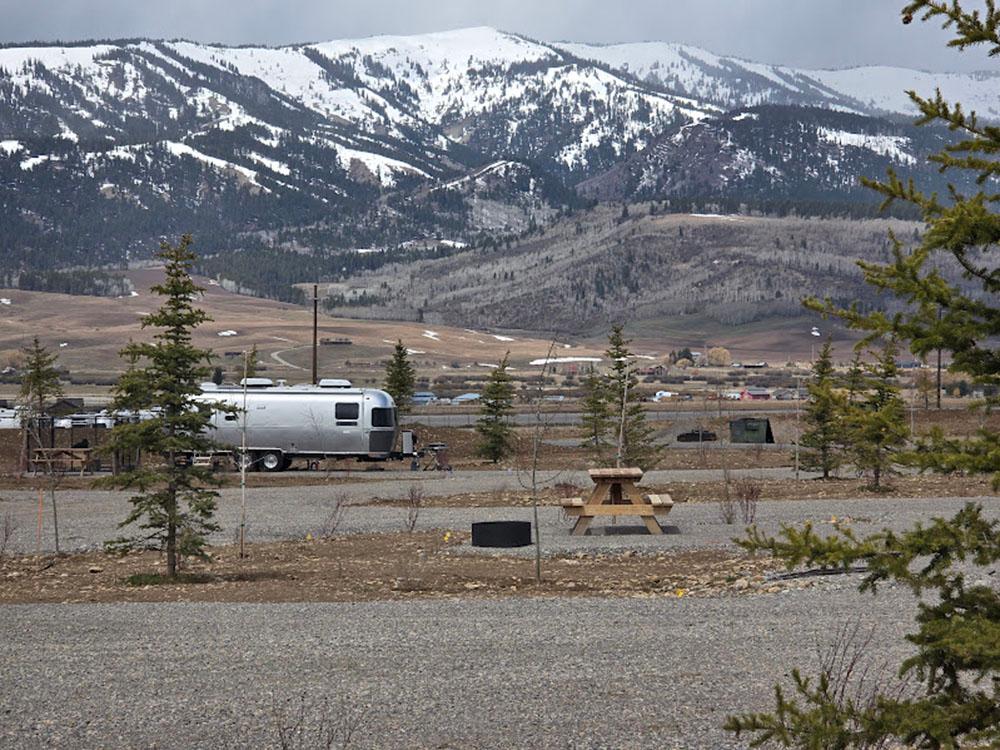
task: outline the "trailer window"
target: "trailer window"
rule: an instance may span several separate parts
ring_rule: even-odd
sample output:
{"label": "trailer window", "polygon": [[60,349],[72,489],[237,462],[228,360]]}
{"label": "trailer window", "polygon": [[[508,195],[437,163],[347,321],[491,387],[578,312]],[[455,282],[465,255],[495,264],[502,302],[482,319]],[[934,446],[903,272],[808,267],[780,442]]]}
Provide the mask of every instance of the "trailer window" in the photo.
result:
{"label": "trailer window", "polygon": [[335,406],[335,418],[338,426],[353,425],[357,423],[360,411],[360,405],[356,403],[337,403]]}
{"label": "trailer window", "polygon": [[394,426],[393,409],[389,408],[372,408],[372,427],[390,427]]}

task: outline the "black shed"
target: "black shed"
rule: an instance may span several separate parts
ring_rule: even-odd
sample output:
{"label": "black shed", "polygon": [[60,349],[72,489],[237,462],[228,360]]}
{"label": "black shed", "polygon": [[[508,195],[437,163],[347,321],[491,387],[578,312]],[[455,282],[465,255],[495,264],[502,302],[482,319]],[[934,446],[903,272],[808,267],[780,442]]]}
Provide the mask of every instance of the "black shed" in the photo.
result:
{"label": "black shed", "polygon": [[731,443],[741,443],[774,444],[775,442],[769,419],[764,418],[745,417],[729,421]]}

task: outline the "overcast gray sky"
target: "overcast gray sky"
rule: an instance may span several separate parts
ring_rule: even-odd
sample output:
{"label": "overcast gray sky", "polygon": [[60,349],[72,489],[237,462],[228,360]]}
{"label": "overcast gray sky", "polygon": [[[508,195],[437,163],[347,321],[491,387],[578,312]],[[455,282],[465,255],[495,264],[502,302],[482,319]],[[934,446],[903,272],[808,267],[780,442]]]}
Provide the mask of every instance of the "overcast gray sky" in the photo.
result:
{"label": "overcast gray sky", "polygon": [[[807,67],[838,67],[867,64],[894,64],[931,70],[994,70],[1000,67],[979,49],[960,53],[945,48],[946,35],[937,24],[914,23],[904,27],[898,17],[905,0],[369,0],[365,2],[337,0],[0,0],[0,40],[11,42],[133,37],[178,38],[239,44],[283,44],[385,34],[411,34],[485,24],[548,41],[565,40],[604,43],[651,40],[677,41],[759,61]],[[966,0],[969,8],[982,5],[976,0]]]}

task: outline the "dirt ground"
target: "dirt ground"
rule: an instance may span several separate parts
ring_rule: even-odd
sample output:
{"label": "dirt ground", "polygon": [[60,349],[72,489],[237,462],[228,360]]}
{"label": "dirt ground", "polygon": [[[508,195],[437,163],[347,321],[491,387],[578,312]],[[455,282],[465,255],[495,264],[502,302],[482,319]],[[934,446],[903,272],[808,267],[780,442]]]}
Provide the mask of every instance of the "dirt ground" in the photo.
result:
{"label": "dirt ground", "polygon": [[642,555],[629,551],[614,555],[579,555],[548,558],[542,560],[542,582],[536,582],[533,558],[455,553],[468,534],[428,532],[338,536],[292,542],[247,545],[247,558],[240,559],[237,546],[210,548],[211,561],[192,560],[184,569],[180,583],[150,583],[148,578],[128,579],[166,571],[162,555],[150,551],[119,557],[100,552],[65,556],[0,557],[0,603],[202,601],[233,602],[333,602],[414,598],[536,596],[701,596],[720,593],[775,592],[789,586],[805,587],[808,581],[767,581],[765,573],[778,568],[771,559],[718,550],[681,551]]}
{"label": "dirt ground", "polygon": [[[997,494],[988,478],[977,477],[925,475],[891,477],[882,491],[871,491],[864,479],[802,480],[749,479],[745,481],[760,490],[759,500],[766,501],[778,500],[787,501],[820,499],[956,497],[972,497],[993,496]],[[492,492],[470,493],[424,498],[423,505],[427,507],[526,507],[532,504],[530,494],[524,490],[497,490]],[[661,485],[644,482],[641,487],[644,491],[659,494],[669,494],[675,502],[717,502],[726,496],[726,482],[720,481],[674,482]],[[588,489],[569,483],[563,483],[541,491],[538,496],[539,505],[558,505],[563,498],[584,495]],[[405,500],[388,500],[375,497],[365,505],[405,507]],[[740,481],[731,481],[729,488],[730,495],[735,498],[740,491]]]}

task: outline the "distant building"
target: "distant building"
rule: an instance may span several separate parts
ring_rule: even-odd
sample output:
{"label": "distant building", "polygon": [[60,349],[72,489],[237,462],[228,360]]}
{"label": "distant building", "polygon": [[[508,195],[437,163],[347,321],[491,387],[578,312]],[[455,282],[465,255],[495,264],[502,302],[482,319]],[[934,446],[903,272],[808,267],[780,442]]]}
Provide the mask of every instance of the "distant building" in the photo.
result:
{"label": "distant building", "polygon": [[771,444],[775,442],[769,419],[745,417],[729,421],[731,443],[746,443]]}
{"label": "distant building", "polygon": [[768,389],[754,386],[747,386],[741,393],[740,400],[771,400],[771,393]]}

